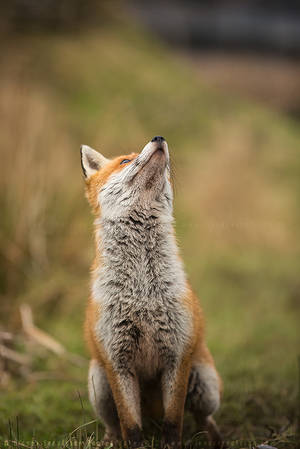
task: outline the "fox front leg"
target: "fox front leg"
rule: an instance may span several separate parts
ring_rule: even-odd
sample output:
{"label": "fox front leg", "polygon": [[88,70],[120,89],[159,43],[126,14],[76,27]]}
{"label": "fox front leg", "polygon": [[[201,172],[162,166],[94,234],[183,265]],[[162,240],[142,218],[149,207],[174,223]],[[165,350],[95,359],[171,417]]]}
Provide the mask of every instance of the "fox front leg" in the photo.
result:
{"label": "fox front leg", "polygon": [[141,447],[143,442],[141,418],[140,391],[138,380],[136,375],[131,372],[123,373],[117,372],[111,369],[108,372],[109,381],[119,417],[122,436],[122,438],[129,448],[135,448]]}
{"label": "fox front leg", "polygon": [[165,371],[162,376],[162,388],[164,412],[164,418],[163,422],[161,446],[163,448],[179,448],[181,445],[184,408],[191,363],[189,360],[183,360],[181,363]]}

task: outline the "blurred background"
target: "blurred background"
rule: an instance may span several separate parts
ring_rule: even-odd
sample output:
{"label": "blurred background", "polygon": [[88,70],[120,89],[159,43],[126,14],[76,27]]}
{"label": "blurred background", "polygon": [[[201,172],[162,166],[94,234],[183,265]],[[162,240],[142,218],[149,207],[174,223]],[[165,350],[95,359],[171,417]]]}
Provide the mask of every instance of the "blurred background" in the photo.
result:
{"label": "blurred background", "polygon": [[[300,7],[296,0],[267,2],[259,1],[153,1],[13,0],[0,5],[0,121],[1,125],[0,204],[0,435],[3,440],[55,440],[79,438],[86,446],[101,436],[102,427],[96,425],[87,397],[86,383],[88,358],[82,335],[82,326],[89,285],[89,269],[93,256],[93,220],[84,195],[78,147],[83,143],[98,149],[108,157],[139,150],[155,135],[163,135],[169,143],[175,175],[175,206],[176,230],[189,278],[201,301],[206,316],[208,343],[224,382],[224,394],[222,406],[216,417],[226,438],[245,441],[235,447],[250,447],[259,442],[268,442],[278,448],[293,448],[296,444],[300,286],[299,200],[300,192],[299,122],[300,118]],[[186,428],[195,432],[188,418]]]}

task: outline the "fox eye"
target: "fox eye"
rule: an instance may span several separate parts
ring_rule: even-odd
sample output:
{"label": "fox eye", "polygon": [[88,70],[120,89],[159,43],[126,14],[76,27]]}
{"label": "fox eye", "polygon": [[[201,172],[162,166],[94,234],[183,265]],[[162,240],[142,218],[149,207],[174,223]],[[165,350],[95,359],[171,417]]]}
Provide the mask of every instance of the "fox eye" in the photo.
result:
{"label": "fox eye", "polygon": [[120,164],[120,165],[123,164],[130,162],[132,160],[126,159],[125,159],[121,161]]}

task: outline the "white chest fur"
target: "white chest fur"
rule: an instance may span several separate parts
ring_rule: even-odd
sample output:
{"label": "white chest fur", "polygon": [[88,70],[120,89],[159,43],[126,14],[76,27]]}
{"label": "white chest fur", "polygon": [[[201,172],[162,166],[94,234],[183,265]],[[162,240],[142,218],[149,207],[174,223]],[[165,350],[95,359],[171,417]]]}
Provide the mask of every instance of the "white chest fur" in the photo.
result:
{"label": "white chest fur", "polygon": [[98,238],[101,246],[101,266],[98,268],[93,286],[93,299],[101,304],[101,317],[96,327],[96,334],[110,358],[116,369],[137,371],[149,378],[167,364],[177,363],[192,331],[189,313],[184,307],[182,300],[185,294],[186,282],[184,271],[177,253],[177,247],[170,222],[161,222],[156,216],[134,213],[125,218],[111,219],[102,219]]}

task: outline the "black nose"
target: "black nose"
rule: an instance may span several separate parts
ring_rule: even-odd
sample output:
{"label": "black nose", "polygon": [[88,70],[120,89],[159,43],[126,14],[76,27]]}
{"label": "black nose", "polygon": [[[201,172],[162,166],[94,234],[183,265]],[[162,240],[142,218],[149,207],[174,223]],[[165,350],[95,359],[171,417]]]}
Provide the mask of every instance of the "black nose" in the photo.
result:
{"label": "black nose", "polygon": [[164,137],[160,136],[156,136],[150,141],[152,142],[163,143],[161,142],[165,141]]}

